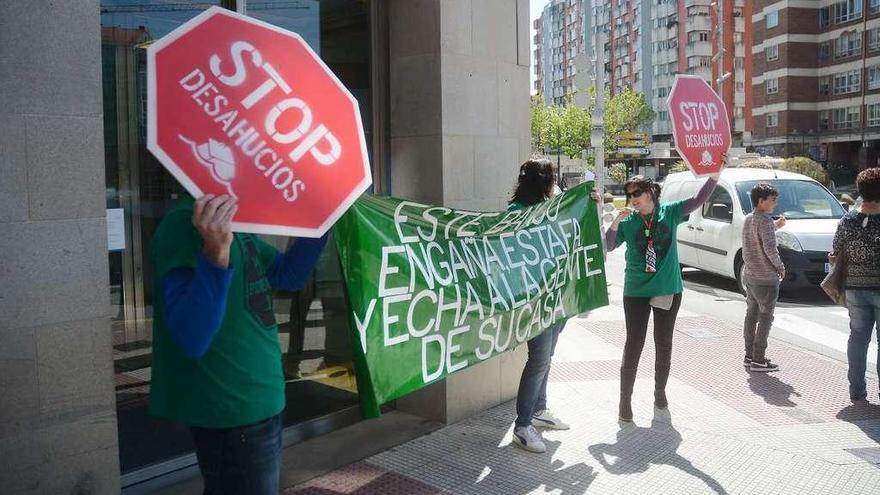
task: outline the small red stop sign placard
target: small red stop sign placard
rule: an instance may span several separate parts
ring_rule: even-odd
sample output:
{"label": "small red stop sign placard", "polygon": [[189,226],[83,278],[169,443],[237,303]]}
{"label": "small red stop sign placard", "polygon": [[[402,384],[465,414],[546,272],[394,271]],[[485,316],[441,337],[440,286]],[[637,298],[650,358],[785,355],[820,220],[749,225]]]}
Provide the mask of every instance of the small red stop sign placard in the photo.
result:
{"label": "small red stop sign placard", "polygon": [[232,224],[235,231],[314,237],[322,235],[372,182],[358,102],[299,35],[218,7],[212,7],[148,47],[148,148],[194,197],[209,193],[234,195],[240,206]]}
{"label": "small red stop sign placard", "polygon": [[677,75],[667,101],[670,116],[673,126],[673,135],[676,149],[695,176],[705,176],[719,173],[723,168],[723,155],[727,153],[731,145],[731,131],[726,107],[723,101],[701,77],[689,75]]}

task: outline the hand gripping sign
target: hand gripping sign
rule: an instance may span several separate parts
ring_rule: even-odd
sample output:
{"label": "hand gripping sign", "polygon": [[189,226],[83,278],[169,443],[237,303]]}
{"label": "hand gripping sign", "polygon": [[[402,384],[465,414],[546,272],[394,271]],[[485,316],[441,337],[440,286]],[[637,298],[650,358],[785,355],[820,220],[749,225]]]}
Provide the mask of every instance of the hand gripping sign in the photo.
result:
{"label": "hand gripping sign", "polygon": [[148,47],[148,148],[194,197],[209,193],[237,196],[240,207],[232,224],[235,231],[313,237],[321,236],[372,182],[358,103],[299,35],[218,7],[212,7]]}
{"label": "hand gripping sign", "polygon": [[677,75],[667,101],[670,115],[673,125],[673,133],[676,149],[695,176],[704,176],[717,174],[724,168],[723,155],[727,153],[731,145],[731,131],[726,106],[721,99],[702,78],[690,75]]}

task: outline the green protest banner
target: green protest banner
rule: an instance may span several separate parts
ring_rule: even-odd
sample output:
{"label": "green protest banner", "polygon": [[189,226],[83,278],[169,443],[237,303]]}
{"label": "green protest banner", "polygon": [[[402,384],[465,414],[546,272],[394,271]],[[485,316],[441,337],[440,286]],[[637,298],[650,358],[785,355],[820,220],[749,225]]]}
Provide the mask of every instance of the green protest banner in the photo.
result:
{"label": "green protest banner", "polygon": [[511,349],[537,335],[556,322],[563,321],[582,312],[608,304],[597,205],[588,197],[593,183],[588,182],[530,208],[503,212],[471,212],[364,194],[336,224],[335,233],[348,293],[354,329],[353,342],[359,394],[365,415],[377,416],[380,405]]}

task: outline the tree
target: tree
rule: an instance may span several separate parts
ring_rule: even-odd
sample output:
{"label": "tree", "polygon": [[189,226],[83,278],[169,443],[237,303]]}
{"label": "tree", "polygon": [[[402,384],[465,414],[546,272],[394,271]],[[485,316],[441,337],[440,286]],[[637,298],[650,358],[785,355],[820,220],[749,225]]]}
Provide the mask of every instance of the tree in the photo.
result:
{"label": "tree", "polygon": [[625,183],[628,177],[628,173],[626,165],[623,163],[618,162],[611,165],[608,170],[608,177],[612,180],[620,184]]}
{"label": "tree", "polygon": [[619,144],[622,134],[626,132],[632,132],[652,122],[655,117],[655,113],[643,95],[627,87],[620,93],[608,99],[604,114],[605,146],[606,153],[614,153],[619,148]]}
{"label": "tree", "polygon": [[531,100],[531,132],[533,149],[549,148],[555,151],[559,151],[571,158],[579,158],[583,150],[589,147],[592,126],[590,109],[577,106],[568,98],[564,106],[545,105],[540,95],[534,95]]}
{"label": "tree", "polygon": [[825,172],[820,164],[807,157],[801,157],[793,157],[784,159],[779,167],[782,170],[802,174],[820,182],[825,183]]}
{"label": "tree", "polygon": [[530,101],[532,149],[538,149],[543,147],[546,139],[545,134],[548,125],[547,121],[548,117],[547,111],[547,107],[544,103],[541,94],[537,94],[532,96]]}
{"label": "tree", "polygon": [[684,161],[680,160],[679,160],[672,165],[669,170],[669,173],[674,173],[688,171],[689,169],[687,165]]}

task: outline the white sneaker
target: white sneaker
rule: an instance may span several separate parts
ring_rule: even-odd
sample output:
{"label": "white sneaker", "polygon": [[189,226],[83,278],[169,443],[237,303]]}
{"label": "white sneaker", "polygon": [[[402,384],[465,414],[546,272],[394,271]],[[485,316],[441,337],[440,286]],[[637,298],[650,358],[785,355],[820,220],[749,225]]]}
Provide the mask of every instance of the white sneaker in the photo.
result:
{"label": "white sneaker", "polygon": [[559,430],[567,430],[571,427],[557,418],[551,413],[549,409],[545,409],[536,413],[533,418],[533,424],[537,427]]}
{"label": "white sneaker", "polygon": [[542,453],[546,452],[546,446],[540,433],[531,425],[523,427],[515,427],[513,434],[513,442],[529,452],[538,453]]}

